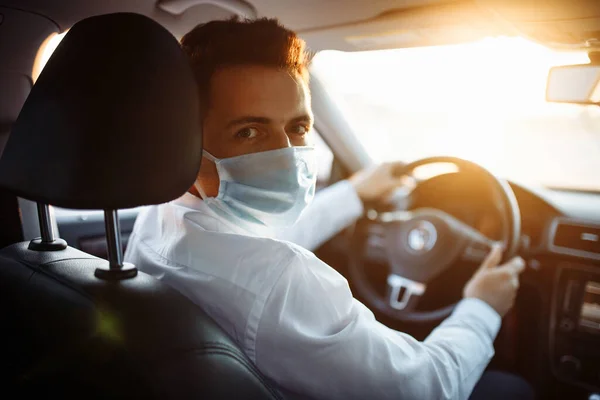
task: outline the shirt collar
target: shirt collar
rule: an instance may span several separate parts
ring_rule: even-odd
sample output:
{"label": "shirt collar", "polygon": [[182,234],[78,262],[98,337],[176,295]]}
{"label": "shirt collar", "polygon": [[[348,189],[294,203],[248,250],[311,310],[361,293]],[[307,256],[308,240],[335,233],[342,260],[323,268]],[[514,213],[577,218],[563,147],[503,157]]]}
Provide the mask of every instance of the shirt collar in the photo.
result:
{"label": "shirt collar", "polygon": [[[188,192],[187,192],[179,198],[173,201],[173,204],[181,206],[197,211],[201,214],[198,216],[201,220],[205,218],[217,221],[219,227],[218,231],[230,233],[242,234],[248,236],[273,237],[273,231],[269,228],[243,220],[233,215],[220,210],[216,210],[210,207],[200,198]],[[207,226],[214,226],[214,224],[207,224]]]}

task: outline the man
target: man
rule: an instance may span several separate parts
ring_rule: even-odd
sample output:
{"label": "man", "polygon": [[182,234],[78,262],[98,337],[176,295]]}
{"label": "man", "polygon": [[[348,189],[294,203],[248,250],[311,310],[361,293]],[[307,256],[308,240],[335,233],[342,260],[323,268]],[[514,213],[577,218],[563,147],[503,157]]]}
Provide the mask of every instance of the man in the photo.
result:
{"label": "man", "polygon": [[[495,249],[464,289],[464,297],[452,315],[423,342],[378,323],[368,309],[352,297],[346,279],[307,250],[289,242],[271,238],[281,230],[294,224],[314,194],[316,161],[311,143],[312,116],[307,69],[309,60],[302,40],[273,20],[215,21],[197,27],[182,38],[182,47],[190,57],[202,99],[205,154],[198,176],[190,192],[173,202],[148,208],[138,216],[125,259],[175,288],[202,307],[234,339],[253,362],[288,398],[375,399],[467,399],[493,354],[493,342],[500,325],[501,317],[512,307],[524,261],[517,258],[498,268],[502,250]],[[339,187],[356,206],[369,197],[382,196],[397,184],[385,166],[356,176]],[[386,176],[381,179],[367,179],[378,174]]]}

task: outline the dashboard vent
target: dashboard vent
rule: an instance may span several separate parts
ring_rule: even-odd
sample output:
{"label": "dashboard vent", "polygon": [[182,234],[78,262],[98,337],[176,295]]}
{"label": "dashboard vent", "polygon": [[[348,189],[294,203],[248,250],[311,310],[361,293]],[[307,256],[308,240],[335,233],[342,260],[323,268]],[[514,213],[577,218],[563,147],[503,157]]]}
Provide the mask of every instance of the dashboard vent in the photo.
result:
{"label": "dashboard vent", "polygon": [[600,226],[596,226],[564,221],[557,221],[555,230],[552,245],[563,250],[571,250],[578,253],[582,252],[589,253],[596,255],[600,255]]}

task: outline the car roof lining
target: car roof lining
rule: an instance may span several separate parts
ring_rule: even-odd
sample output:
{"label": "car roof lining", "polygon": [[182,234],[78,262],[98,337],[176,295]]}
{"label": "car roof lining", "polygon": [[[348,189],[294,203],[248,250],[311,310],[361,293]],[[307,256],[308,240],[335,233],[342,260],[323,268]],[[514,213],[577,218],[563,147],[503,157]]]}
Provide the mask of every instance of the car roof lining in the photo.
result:
{"label": "car roof lining", "polygon": [[[221,19],[233,14],[229,5],[238,1],[242,10],[246,4],[255,9],[258,16],[276,17],[289,28],[301,32],[341,24],[358,22],[375,17],[388,11],[456,2],[452,0],[299,0],[250,0],[206,1],[208,0],[187,1],[187,3],[198,3],[186,9],[183,14],[173,15],[165,11],[158,5],[162,1],[152,0],[62,0],[58,1],[36,0],[3,0],[0,5],[25,10],[47,16],[64,30],[83,18],[95,15],[116,12],[134,12],[149,16],[165,26],[176,36],[181,36],[190,29],[193,25],[215,19]],[[218,6],[219,2],[225,5]]]}

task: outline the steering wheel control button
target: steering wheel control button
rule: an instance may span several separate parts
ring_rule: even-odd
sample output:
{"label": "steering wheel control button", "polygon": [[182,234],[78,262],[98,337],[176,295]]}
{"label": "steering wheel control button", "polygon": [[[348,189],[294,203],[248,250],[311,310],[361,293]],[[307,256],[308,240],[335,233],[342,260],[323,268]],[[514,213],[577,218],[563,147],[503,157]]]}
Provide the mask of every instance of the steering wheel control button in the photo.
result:
{"label": "steering wheel control button", "polygon": [[491,250],[491,246],[487,244],[478,242],[471,242],[465,249],[463,253],[463,257],[470,260],[479,262],[483,260],[488,255]]}
{"label": "steering wheel control button", "polygon": [[530,259],[528,263],[528,266],[532,269],[536,271],[539,271],[541,268],[541,264],[539,260],[535,259]]}
{"label": "steering wheel control button", "polygon": [[389,306],[396,310],[403,310],[407,308],[413,295],[419,296],[424,294],[426,286],[422,283],[413,281],[395,274],[389,275],[387,280],[389,291]]}
{"label": "steering wheel control button", "polygon": [[559,328],[560,330],[568,333],[573,331],[575,326],[574,322],[569,318],[564,318],[560,321]]}

